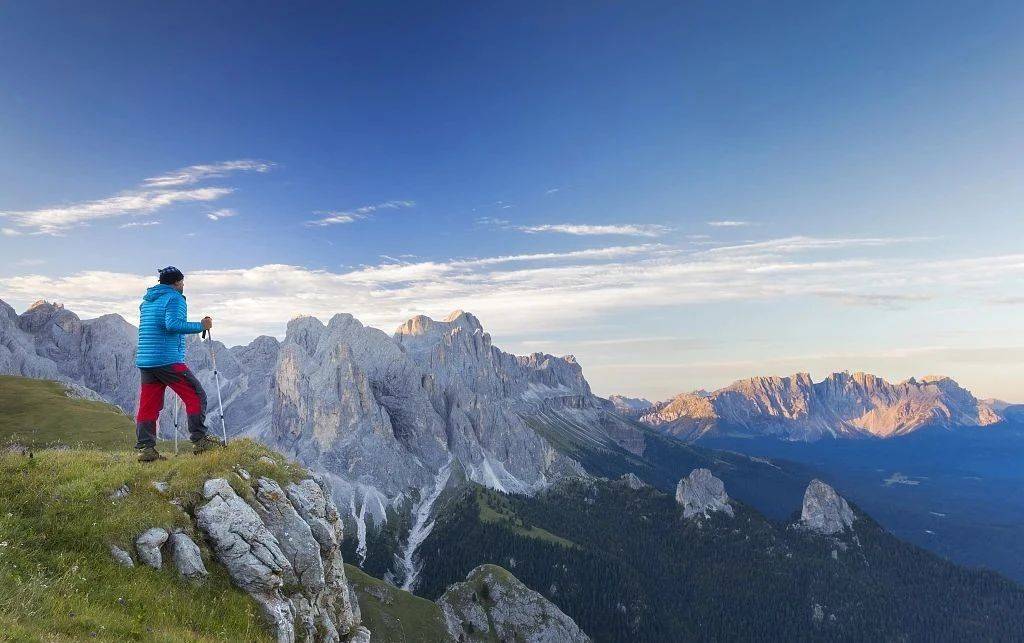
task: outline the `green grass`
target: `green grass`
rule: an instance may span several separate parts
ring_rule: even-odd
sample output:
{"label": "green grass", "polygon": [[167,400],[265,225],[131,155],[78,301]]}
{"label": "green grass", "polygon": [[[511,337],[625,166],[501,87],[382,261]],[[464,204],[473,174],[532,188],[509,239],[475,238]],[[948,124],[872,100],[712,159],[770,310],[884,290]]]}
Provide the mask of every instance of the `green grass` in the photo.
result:
{"label": "green grass", "polygon": [[[251,487],[233,472],[238,467],[285,482],[299,478],[302,471],[283,462],[283,458],[250,441],[240,440],[221,450],[197,456],[188,454],[145,465],[136,462],[134,453],[93,450],[39,450],[32,458],[14,453],[0,456],[0,626],[4,640],[65,641],[88,639],[154,641],[263,641],[269,639],[256,606],[244,593],[232,587],[222,567],[212,562],[202,539],[194,533],[191,518],[171,500],[190,512],[201,500],[202,483],[212,477],[226,477],[239,492],[251,496]],[[168,563],[160,572],[139,565],[130,569],[119,567],[109,556],[110,543],[132,552],[135,536],[152,526],[185,529],[201,547],[211,576],[205,584],[195,585],[182,580]],[[126,483],[131,488],[128,496],[113,501],[108,495]],[[162,494],[151,485],[155,481],[167,481],[170,490]],[[266,454],[275,459],[274,466],[259,459]]]}
{"label": "green grass", "polygon": [[484,488],[478,487],[475,491],[476,498],[479,508],[479,517],[481,522],[501,524],[514,533],[521,536],[554,543],[566,547],[572,547],[576,546],[574,542],[552,533],[534,525],[526,525],[515,513],[499,494],[489,494]]}
{"label": "green grass", "polygon": [[100,449],[130,449],[135,443],[134,421],[112,405],[96,401],[68,398],[63,384],[51,381],[0,375],[0,446],[13,442],[37,448],[59,444],[70,446],[87,446]]}
{"label": "green grass", "polygon": [[372,633],[372,642],[377,643],[440,643],[452,640],[447,633],[440,608],[433,602],[404,591],[366,574],[357,567],[345,564],[348,580],[355,585],[363,623]]}

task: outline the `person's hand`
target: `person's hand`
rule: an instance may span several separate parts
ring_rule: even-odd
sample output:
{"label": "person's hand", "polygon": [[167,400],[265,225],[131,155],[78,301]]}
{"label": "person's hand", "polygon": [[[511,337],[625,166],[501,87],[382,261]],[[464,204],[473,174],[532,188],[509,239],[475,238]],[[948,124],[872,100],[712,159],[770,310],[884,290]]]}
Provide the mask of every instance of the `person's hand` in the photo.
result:
{"label": "person's hand", "polygon": [[212,328],[213,322],[212,318],[206,315],[201,321],[203,329],[208,331]]}

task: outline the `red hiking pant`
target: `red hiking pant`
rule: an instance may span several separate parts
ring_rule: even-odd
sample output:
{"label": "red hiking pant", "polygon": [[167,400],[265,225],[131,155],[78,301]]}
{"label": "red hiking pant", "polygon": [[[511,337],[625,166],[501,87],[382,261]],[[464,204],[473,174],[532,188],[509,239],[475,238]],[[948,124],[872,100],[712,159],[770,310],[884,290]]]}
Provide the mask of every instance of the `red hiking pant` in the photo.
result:
{"label": "red hiking pant", "polygon": [[181,399],[185,406],[191,440],[195,442],[201,440],[207,433],[205,422],[207,400],[205,392],[197,379],[185,364],[178,363],[154,368],[140,368],[141,381],[137,421],[137,449],[155,445],[157,421],[163,407],[166,388],[170,387]]}

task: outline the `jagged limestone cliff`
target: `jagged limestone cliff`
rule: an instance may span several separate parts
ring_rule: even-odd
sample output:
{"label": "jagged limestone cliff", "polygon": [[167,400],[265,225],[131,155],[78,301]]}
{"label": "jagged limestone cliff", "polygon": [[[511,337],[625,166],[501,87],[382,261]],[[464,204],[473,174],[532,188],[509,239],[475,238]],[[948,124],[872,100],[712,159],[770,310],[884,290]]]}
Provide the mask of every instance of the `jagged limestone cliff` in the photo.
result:
{"label": "jagged limestone cliff", "polygon": [[793,440],[815,440],[825,437],[889,437],[906,434],[925,427],[985,426],[1000,421],[999,414],[947,377],[929,376],[893,384],[869,373],[833,373],[817,384],[805,373],[784,377],[758,377],[742,380],[712,393],[700,392],[683,394],[660,404],[641,416],[642,421],[667,433],[687,439],[694,439],[709,435],[767,435]]}

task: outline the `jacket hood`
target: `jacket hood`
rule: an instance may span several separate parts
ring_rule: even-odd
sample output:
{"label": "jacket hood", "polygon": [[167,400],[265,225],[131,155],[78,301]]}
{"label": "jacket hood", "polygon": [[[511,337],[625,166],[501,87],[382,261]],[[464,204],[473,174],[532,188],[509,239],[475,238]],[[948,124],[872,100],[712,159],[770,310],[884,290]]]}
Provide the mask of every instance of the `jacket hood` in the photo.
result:
{"label": "jacket hood", "polygon": [[143,298],[146,301],[152,302],[170,293],[178,293],[172,286],[165,284],[158,284],[147,289],[146,293]]}

